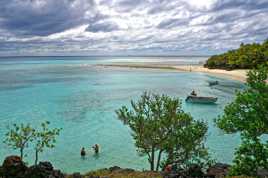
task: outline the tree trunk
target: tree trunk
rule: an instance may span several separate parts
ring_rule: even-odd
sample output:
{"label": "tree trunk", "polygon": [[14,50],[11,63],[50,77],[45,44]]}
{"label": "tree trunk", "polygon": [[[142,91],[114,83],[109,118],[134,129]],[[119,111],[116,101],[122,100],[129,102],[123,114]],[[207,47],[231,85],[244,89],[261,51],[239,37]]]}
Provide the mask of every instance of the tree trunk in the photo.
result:
{"label": "tree trunk", "polygon": [[38,150],[35,150],[35,165],[37,165],[38,159]]}
{"label": "tree trunk", "polygon": [[154,171],[154,163],[155,159],[154,161],[155,157],[154,159],[155,155],[155,150],[154,146],[152,146],[151,155],[151,163],[150,161],[151,165],[151,171]]}
{"label": "tree trunk", "polygon": [[22,161],[23,159],[23,148],[20,148],[20,155]]}
{"label": "tree trunk", "polygon": [[156,167],[156,171],[160,170],[159,169],[161,159],[161,155],[163,150],[160,150],[158,154],[157,164]]}
{"label": "tree trunk", "polygon": [[173,148],[169,150],[168,153],[168,160],[169,162],[173,162],[174,160]]}

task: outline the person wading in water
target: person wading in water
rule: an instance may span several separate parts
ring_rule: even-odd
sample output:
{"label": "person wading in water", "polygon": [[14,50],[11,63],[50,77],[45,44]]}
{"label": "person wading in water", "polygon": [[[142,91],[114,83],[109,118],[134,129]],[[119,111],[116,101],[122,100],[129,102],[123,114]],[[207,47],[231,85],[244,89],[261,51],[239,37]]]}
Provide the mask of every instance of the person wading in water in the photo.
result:
{"label": "person wading in water", "polygon": [[81,157],[85,157],[86,153],[85,148],[83,146],[80,153],[81,155]]}
{"label": "person wading in water", "polygon": [[96,155],[97,154],[99,153],[99,146],[100,145],[96,144],[95,145],[91,147],[94,149]]}

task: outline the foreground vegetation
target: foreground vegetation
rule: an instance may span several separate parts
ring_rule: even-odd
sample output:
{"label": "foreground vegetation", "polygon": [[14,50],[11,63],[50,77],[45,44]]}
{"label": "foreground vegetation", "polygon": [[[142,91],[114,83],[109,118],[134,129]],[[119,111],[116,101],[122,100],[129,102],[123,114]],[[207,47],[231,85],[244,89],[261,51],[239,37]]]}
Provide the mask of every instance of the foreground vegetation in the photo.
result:
{"label": "foreground vegetation", "polygon": [[[192,164],[206,165],[209,160],[207,149],[204,144],[207,130],[207,124],[202,121],[194,120],[190,114],[183,111],[181,105],[181,101],[177,98],[172,98],[165,95],[161,95],[144,93],[137,102],[131,101],[132,109],[129,109],[125,106],[116,111],[119,119],[123,121],[123,123],[129,126],[132,131],[132,133],[138,152],[142,155],[148,157],[151,171],[158,171],[161,165],[162,169],[168,165],[172,165],[178,169],[188,169]],[[163,152],[166,156],[165,157],[161,156]]]}
{"label": "foreground vegetation", "polygon": [[164,177],[158,172],[142,171],[111,171],[107,169],[100,169],[102,170],[93,171],[88,173],[84,175],[84,178],[90,177],[94,177],[98,176],[101,177],[118,178],[160,178]]}
{"label": "foreground vegetation", "polygon": [[229,134],[240,133],[241,137],[242,143],[236,151],[235,156],[230,174],[233,175],[249,175],[256,176],[259,169],[263,169],[268,170],[268,142],[265,142],[261,137],[268,133],[268,84],[266,83],[267,75],[267,68],[262,66],[257,70],[253,70],[248,73],[247,87],[244,91],[238,92],[234,101],[225,107],[223,116],[219,117],[216,121],[217,126]]}
{"label": "foreground vegetation", "polygon": [[204,66],[205,67],[212,69],[224,69],[228,70],[239,69],[251,69],[255,68],[259,65],[267,65],[268,67],[268,39],[261,44],[256,43],[250,44],[244,44],[242,43],[239,48],[235,50],[231,50],[225,53],[218,55],[211,56],[206,62]]}

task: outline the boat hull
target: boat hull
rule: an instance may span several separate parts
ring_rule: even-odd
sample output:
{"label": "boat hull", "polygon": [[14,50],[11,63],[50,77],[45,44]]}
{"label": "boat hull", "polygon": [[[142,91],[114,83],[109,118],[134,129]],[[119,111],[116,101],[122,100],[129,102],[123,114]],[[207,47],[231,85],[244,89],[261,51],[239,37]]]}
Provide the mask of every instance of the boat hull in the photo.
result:
{"label": "boat hull", "polygon": [[211,104],[215,103],[217,100],[217,98],[215,97],[207,97],[193,96],[189,96],[186,98],[186,102],[196,103]]}

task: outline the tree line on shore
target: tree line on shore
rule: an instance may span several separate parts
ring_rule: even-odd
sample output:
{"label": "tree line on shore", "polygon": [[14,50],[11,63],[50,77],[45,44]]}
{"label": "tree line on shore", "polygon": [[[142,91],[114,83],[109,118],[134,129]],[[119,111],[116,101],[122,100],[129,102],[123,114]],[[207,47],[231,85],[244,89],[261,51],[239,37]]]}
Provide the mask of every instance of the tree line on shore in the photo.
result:
{"label": "tree line on shore", "polygon": [[[131,101],[131,108],[123,106],[116,111],[118,118],[131,129],[131,133],[135,141],[135,145],[140,156],[147,156],[151,171],[157,171],[162,170],[171,165],[176,171],[186,170],[193,165],[197,165],[202,168],[206,168],[214,162],[209,154],[208,149],[205,145],[208,127],[207,123],[201,120],[195,120],[190,114],[183,111],[180,98],[163,95],[153,94],[145,92],[138,101]],[[229,175],[241,175],[256,176],[259,169],[264,169],[268,170],[268,143],[261,138],[268,133],[268,85],[266,81],[268,74],[267,66],[259,66],[258,68],[248,72],[247,87],[242,91],[238,91],[233,102],[227,105],[224,110],[224,114],[215,119],[216,126],[221,129],[227,134],[240,133],[242,144],[236,149],[235,154]],[[38,153],[43,151],[45,147],[52,148],[55,146],[56,136],[59,135],[60,129],[48,129],[48,122],[41,124],[41,129],[37,130],[33,129],[30,125],[16,125],[7,132],[6,136],[5,143],[15,149],[19,149],[22,159],[24,155],[24,148],[28,147],[29,143],[35,143],[36,160],[34,164],[37,164],[38,158]]]}
{"label": "tree line on shore", "polygon": [[210,69],[223,69],[227,70],[240,69],[251,69],[255,68],[259,65],[264,65],[268,66],[268,39],[262,43],[244,44],[242,43],[239,48],[235,50],[231,50],[222,54],[216,55],[211,56],[206,62],[203,66]]}

